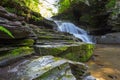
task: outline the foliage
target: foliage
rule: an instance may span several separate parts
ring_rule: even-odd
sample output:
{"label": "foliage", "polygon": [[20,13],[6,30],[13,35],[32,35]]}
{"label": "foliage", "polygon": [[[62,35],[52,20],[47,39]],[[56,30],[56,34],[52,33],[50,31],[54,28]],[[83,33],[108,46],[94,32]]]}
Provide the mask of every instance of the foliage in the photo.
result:
{"label": "foliage", "polygon": [[116,0],[109,0],[109,1],[106,6],[107,9],[112,8],[115,6],[116,2]]}
{"label": "foliage", "polygon": [[25,7],[27,7],[33,11],[36,12],[40,12],[40,10],[38,6],[39,4],[39,0],[2,0],[2,5],[7,4],[5,5],[9,5],[11,2],[12,4],[16,3],[16,6],[13,7],[19,7],[17,6],[18,4],[21,5],[21,7],[27,6]]}
{"label": "foliage", "polygon": [[85,2],[87,0],[59,0],[58,5],[59,5],[58,8],[58,12],[61,13],[64,11],[65,11],[70,8],[72,4],[73,4],[81,2]]}
{"label": "foliage", "polygon": [[59,6],[59,12],[62,12],[66,10],[70,7],[70,0],[60,0],[59,4],[58,2]]}
{"label": "foliage", "polygon": [[2,31],[9,35],[10,37],[14,38],[14,37],[11,32],[2,26],[0,26],[0,31]]}
{"label": "foliage", "polygon": [[8,12],[15,13],[16,15],[23,16],[26,21],[29,22],[31,21],[33,24],[33,21],[41,21],[39,20],[43,19],[40,13],[40,11],[39,4],[40,6],[39,0],[1,0],[0,5],[5,7]]}
{"label": "foliage", "polygon": [[[38,6],[39,6],[39,0],[23,0],[24,6],[26,6],[32,10],[36,12],[40,12],[40,10]],[[19,2],[20,2],[20,1],[19,0]]]}

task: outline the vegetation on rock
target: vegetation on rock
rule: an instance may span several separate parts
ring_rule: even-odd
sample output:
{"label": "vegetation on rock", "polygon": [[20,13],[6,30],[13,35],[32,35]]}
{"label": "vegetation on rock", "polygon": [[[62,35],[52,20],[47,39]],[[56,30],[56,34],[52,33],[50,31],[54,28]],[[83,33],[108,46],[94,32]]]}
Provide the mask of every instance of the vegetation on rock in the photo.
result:
{"label": "vegetation on rock", "polygon": [[60,45],[56,46],[58,45],[54,46],[56,45],[51,45],[51,47],[47,47],[47,44],[45,48],[45,46],[42,47],[41,45],[40,47],[38,46],[35,47],[36,52],[40,54],[42,56],[47,55],[51,55],[60,57],[75,61],[84,62],[85,62],[91,57],[93,52],[94,46],[93,44],[85,44],[75,43],[72,45]]}
{"label": "vegetation on rock", "polygon": [[11,32],[4,27],[2,26],[0,26],[0,31],[2,31],[7,34],[11,37],[14,38],[14,37]]}

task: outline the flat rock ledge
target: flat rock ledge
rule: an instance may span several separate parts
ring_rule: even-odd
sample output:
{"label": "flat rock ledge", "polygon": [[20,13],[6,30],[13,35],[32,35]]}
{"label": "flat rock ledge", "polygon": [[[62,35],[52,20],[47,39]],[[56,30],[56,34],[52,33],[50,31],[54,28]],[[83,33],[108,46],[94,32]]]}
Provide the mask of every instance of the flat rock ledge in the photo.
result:
{"label": "flat rock ledge", "polygon": [[26,59],[18,63],[17,63],[5,68],[0,68],[0,80],[83,80],[83,79],[87,74],[87,69],[88,67],[84,64],[79,62],[75,62],[68,60],[56,57],[51,56],[47,56],[37,57],[37,56],[33,58]]}
{"label": "flat rock ledge", "polygon": [[91,56],[92,56],[94,48],[94,45],[92,44],[83,43],[79,42],[75,42],[71,44],[70,43],[68,44],[54,43],[55,44],[51,43],[52,44],[48,43],[50,44],[39,45],[35,45],[35,47],[34,47],[36,52],[41,56],[48,55],[57,56],[55,57],[60,57],[74,61],[83,62],[84,62],[88,61]]}

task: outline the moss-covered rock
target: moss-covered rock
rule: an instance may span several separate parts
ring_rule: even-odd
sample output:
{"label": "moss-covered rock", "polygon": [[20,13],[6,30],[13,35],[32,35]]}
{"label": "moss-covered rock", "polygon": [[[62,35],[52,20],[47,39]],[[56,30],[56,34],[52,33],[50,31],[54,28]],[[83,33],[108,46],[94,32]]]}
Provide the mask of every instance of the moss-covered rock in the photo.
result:
{"label": "moss-covered rock", "polygon": [[[40,7],[39,0],[31,0],[33,1],[25,0],[20,1],[22,0],[10,0],[12,1],[8,0],[2,0],[0,4],[0,6],[3,6],[8,12],[16,14],[18,16],[22,16],[23,18],[26,22],[41,26],[43,26],[50,29],[52,28],[52,30],[55,25],[56,27],[56,24],[52,21],[48,20],[41,16],[42,15],[38,12],[40,12],[39,5]],[[12,18],[7,17],[10,19]]]}
{"label": "moss-covered rock", "polygon": [[34,49],[30,47],[26,46],[27,47],[10,47],[0,48],[0,66],[5,66],[10,64],[14,62],[18,59],[20,58],[31,54],[34,53]]}
{"label": "moss-covered rock", "polygon": [[[24,46],[33,46],[34,42],[34,40],[32,39],[25,39],[18,41],[18,44]],[[16,42],[16,44],[17,44],[17,43]]]}
{"label": "moss-covered rock", "polygon": [[58,45],[60,44],[56,45],[36,45],[35,48],[36,52],[41,55],[50,55],[62,57],[68,59],[75,61],[80,61],[84,62],[88,60],[92,55],[94,47],[94,45],[92,44],[87,44],[83,43],[85,44],[78,43],[74,43],[76,44],[64,45]]}

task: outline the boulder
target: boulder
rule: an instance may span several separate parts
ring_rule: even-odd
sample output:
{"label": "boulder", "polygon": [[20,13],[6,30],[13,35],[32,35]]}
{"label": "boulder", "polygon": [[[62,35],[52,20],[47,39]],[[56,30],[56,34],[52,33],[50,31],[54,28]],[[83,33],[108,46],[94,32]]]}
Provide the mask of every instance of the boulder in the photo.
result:
{"label": "boulder", "polygon": [[109,33],[105,35],[98,37],[97,38],[97,43],[106,44],[120,44],[120,32],[116,32],[118,33]]}
{"label": "boulder", "polygon": [[12,80],[22,80],[20,79],[27,80],[82,80],[87,73],[87,66],[79,62],[73,62],[68,60],[55,57],[51,56],[44,56],[40,57],[37,57],[33,58],[29,59],[31,58],[26,59],[20,63],[14,64],[16,65],[11,65],[8,70],[8,68],[4,68],[0,71],[3,73],[0,73],[0,78],[2,79],[9,80],[7,79]]}

